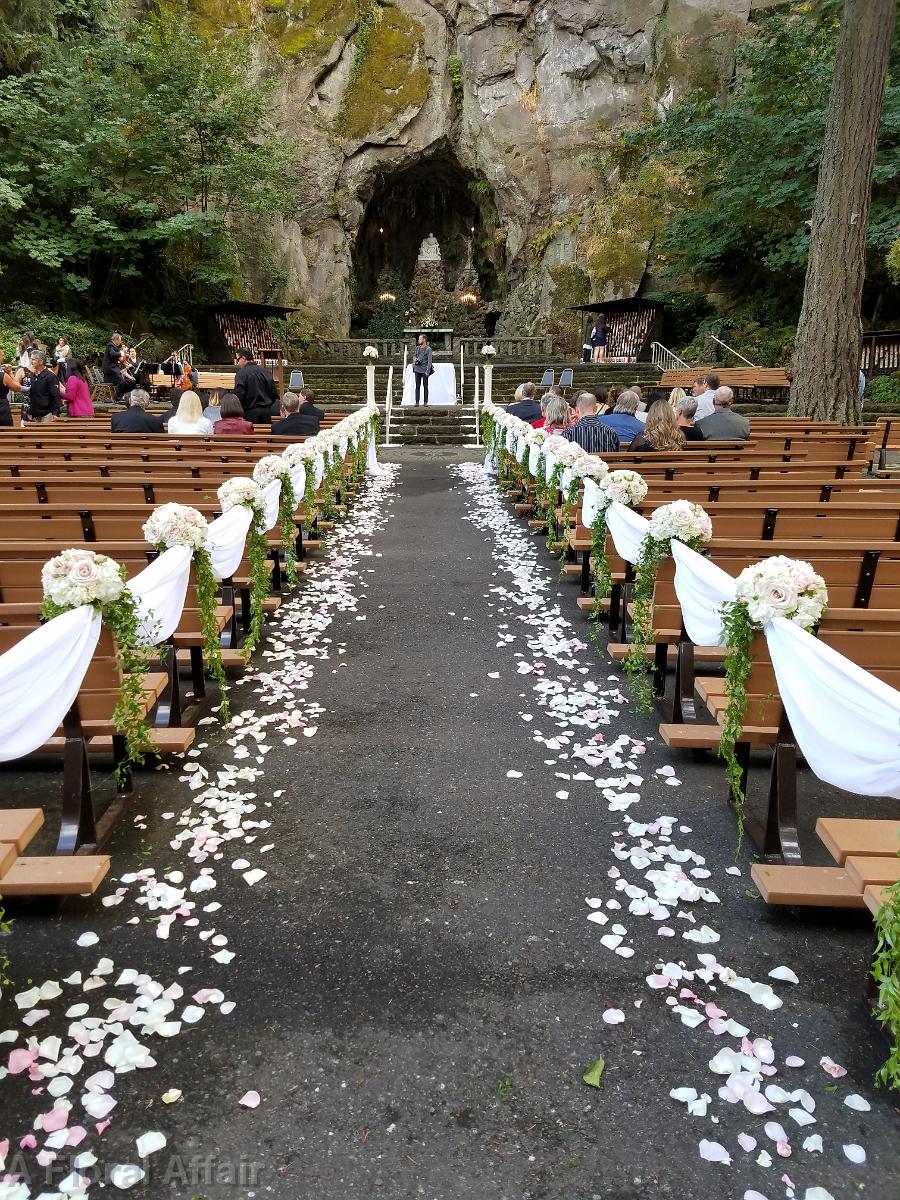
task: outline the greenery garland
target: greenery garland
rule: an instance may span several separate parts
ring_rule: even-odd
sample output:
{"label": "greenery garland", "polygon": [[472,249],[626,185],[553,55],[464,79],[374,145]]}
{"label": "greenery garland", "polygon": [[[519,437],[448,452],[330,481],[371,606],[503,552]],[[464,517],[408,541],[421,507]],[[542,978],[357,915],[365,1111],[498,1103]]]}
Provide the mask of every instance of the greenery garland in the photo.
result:
{"label": "greenery garland", "polygon": [[284,471],[280,476],[281,487],[279,499],[279,517],[285,562],[285,575],[292,586],[298,582],[296,545],[296,525],[294,519],[294,513],[297,506],[297,500],[289,471]]}
{"label": "greenery garland", "polygon": [[546,544],[548,550],[558,538],[558,529],[556,507],[557,494],[560,489],[561,477],[565,468],[559,461],[555,466],[547,485],[547,516],[548,522]]}
{"label": "greenery garland", "polygon": [[335,445],[332,449],[329,462],[329,450],[324,450],[325,462],[325,470],[323,482],[324,491],[322,505],[322,514],[325,520],[329,521],[334,518],[336,509],[335,494],[340,481],[343,465],[343,459],[339,452],[339,448]]}
{"label": "greenery garland", "polygon": [[[93,606],[115,639],[122,676],[118,699],[112,714],[112,723],[118,733],[125,737],[125,757],[116,765],[115,776],[118,784],[123,784],[134,766],[142,765],[151,746],[146,717],[146,699],[143,684],[143,677],[155,656],[154,649],[141,641],[137,608],[131,593],[126,587],[114,601],[95,602]],[[41,610],[42,616],[48,620],[70,610],[68,606],[59,604],[45,597]],[[127,577],[126,567],[121,563],[119,570],[123,583]]]}
{"label": "greenery garland", "polygon": [[592,622],[591,637],[597,647],[600,648],[600,618],[604,611],[603,600],[610,595],[612,587],[612,578],[606,548],[606,515],[607,507],[603,507],[598,513],[591,527],[590,571],[594,593],[593,604],[589,615]]}
{"label": "greenery garland", "polygon": [[[646,716],[653,711],[653,690],[647,679],[646,647],[653,641],[652,612],[656,572],[659,564],[667,558],[670,552],[670,539],[658,540],[647,534],[643,540],[639,557],[635,567],[635,580],[632,601],[633,606],[631,646],[623,665],[638,702],[638,711]],[[697,550],[702,543],[687,543]]]}
{"label": "greenery garland", "polygon": [[304,462],[305,473],[303,503],[305,521],[310,525],[317,515],[314,460],[307,458]]}
{"label": "greenery garland", "polygon": [[725,690],[727,701],[719,744],[719,754],[725,761],[729,785],[738,823],[738,846],[743,838],[745,797],[741,786],[743,773],[735,753],[735,745],[742,735],[747,701],[746,683],[751,670],[750,650],[757,628],[750,619],[746,603],[738,600],[724,603],[720,609],[726,650],[725,663]]}
{"label": "greenery garland", "polygon": [[214,575],[209,552],[203,548],[195,548],[193,552],[193,564],[196,577],[201,631],[204,639],[204,649],[209,671],[219,687],[221,700],[220,711],[221,719],[226,722],[230,719],[230,707],[218,626],[216,619],[216,609],[219,587]]}
{"label": "greenery garland", "polygon": [[572,508],[576,501],[581,481],[574,478],[570,483],[568,488],[563,494],[561,510],[560,524],[563,534],[563,545],[559,555],[564,564],[567,551],[566,539],[570,526]]}
{"label": "greenery garland", "polygon": [[270,589],[270,578],[268,568],[268,546],[265,533],[261,532],[259,525],[262,518],[256,507],[248,504],[254,515],[247,536],[247,549],[250,567],[250,582],[251,604],[250,627],[245,639],[243,649],[244,655],[247,660],[260,640],[264,617],[264,601]]}
{"label": "greenery garland", "polygon": [[544,455],[539,452],[537,458],[537,464],[534,476],[535,500],[533,508],[533,516],[538,519],[545,519],[548,514],[548,493],[546,475],[546,466]]}
{"label": "greenery garland", "polygon": [[876,1018],[888,1031],[892,1043],[890,1054],[877,1073],[875,1079],[876,1084],[900,1091],[900,883],[896,883],[884,891],[882,902],[875,919],[877,942],[871,974],[878,988]]}

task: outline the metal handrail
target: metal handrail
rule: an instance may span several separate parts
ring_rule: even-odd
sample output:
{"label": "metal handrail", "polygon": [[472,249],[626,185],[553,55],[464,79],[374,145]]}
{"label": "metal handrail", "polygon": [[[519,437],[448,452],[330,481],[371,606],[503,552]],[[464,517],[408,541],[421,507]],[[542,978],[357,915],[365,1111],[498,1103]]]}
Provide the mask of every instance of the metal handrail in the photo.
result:
{"label": "metal handrail", "polygon": [[651,342],[651,352],[653,365],[664,369],[690,368],[690,364],[686,362],[660,343],[656,342]]}
{"label": "metal handrail", "polygon": [[754,368],[758,365],[749,360],[729,346],[723,341],[714,335],[708,334],[709,338],[725,349],[734,356],[742,361],[747,365]]}

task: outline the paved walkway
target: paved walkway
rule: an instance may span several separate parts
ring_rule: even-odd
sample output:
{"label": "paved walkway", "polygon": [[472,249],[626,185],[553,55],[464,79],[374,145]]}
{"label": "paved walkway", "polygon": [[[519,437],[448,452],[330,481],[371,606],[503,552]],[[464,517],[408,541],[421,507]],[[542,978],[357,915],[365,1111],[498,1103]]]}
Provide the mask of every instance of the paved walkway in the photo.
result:
{"label": "paved walkway", "polygon": [[[733,876],[734,819],[723,806],[720,769],[679,764],[674,779],[651,723],[631,715],[613,667],[577,641],[583,634],[568,583],[560,600],[546,555],[480,484],[449,468],[466,453],[400,452],[397,486],[355,509],[278,623],[252,676],[235,691],[238,735],[210,732],[193,761],[209,773],[192,794],[189,770],[144,778],[135,827],[122,827],[112,847],[117,868],[151,871],[139,906],[141,878],[113,881],[103,894],[121,904],[77,901],[53,913],[21,914],[9,945],[17,991],[79,969],[102,983],[85,997],[94,1013],[109,996],[131,1002],[121,970],[148,972],[175,1001],[169,1021],[196,1005],[172,1038],[146,1037],[157,1066],[117,1076],[112,1124],[100,1139],[81,1108],[83,1074],[70,1097],[103,1164],[136,1163],[135,1136],[160,1130],[168,1140],[131,1194],[148,1197],[367,1200],[728,1198],[787,1197],[893,1199],[900,1191],[896,1111],[868,1085],[884,1051],[860,1003],[870,939],[864,920],[792,919],[769,913],[752,894],[746,860]],[[817,1122],[801,1127],[804,1099],[776,1102],[765,1116],[719,1099],[709,1060],[741,1039],[708,1028],[713,1002],[753,1038],[772,1038],[778,1074],[762,1081],[811,1098]],[[46,1106],[24,1074],[0,1083],[0,1132],[17,1140]],[[156,937],[167,871],[176,896],[206,870],[217,887],[182,896],[197,907],[174,917],[168,938]],[[690,883],[659,917],[660,896],[633,893],[655,861]],[[221,860],[202,858],[198,803],[214,781],[210,837],[243,824]],[[772,987],[784,1006],[770,1012],[716,975],[723,967]],[[68,983],[35,1034],[66,1033],[62,1013],[81,987]],[[691,1116],[668,1092],[683,1086],[712,1096],[706,1115]],[[602,1054],[607,1066],[598,1091],[584,1086],[581,1073]],[[765,1122],[783,1124],[792,1157],[780,1158]],[[701,1140],[725,1147],[732,1165],[701,1160]],[[842,1145],[864,1145],[869,1163],[851,1167]],[[750,1070],[768,1066],[765,1046],[748,1044]],[[717,969],[677,980],[706,952]],[[767,979],[779,964],[791,964],[799,984]],[[835,1080],[818,1065],[826,1054],[850,1072]],[[22,1023],[7,991],[2,1008],[10,1028]],[[842,1103],[857,1092],[874,1106],[863,1114]],[[75,945],[84,929],[99,934],[95,947]],[[823,1154],[801,1147],[815,1133],[823,1136]],[[255,1109],[238,1103],[251,1090],[261,1098]],[[98,955],[115,963],[97,975]],[[759,1145],[741,1150],[738,1133]]]}

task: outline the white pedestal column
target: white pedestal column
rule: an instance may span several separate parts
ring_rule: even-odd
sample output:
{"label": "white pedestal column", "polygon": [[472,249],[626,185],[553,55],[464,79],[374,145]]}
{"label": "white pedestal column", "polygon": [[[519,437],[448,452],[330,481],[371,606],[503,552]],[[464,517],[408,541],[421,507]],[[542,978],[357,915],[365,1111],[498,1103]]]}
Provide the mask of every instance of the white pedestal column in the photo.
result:
{"label": "white pedestal column", "polygon": [[367,401],[370,405],[375,403],[375,365],[373,361],[366,364],[367,384]]}
{"label": "white pedestal column", "polygon": [[483,401],[486,406],[492,400],[492,372],[493,368],[492,363],[486,362],[483,367],[484,377],[484,385]]}

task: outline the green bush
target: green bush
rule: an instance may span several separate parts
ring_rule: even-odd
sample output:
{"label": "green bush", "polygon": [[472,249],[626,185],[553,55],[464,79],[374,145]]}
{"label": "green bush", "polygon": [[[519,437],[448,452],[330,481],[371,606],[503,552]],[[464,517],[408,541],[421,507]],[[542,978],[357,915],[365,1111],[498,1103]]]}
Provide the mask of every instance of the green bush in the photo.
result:
{"label": "green bush", "polygon": [[648,299],[657,301],[665,305],[662,341],[667,346],[682,346],[691,342],[696,336],[702,322],[710,317],[714,311],[713,306],[702,292],[672,291],[655,292],[648,295]]}
{"label": "green bush", "polygon": [[60,335],[65,335],[77,356],[90,362],[102,354],[108,342],[113,326],[101,326],[76,316],[44,312],[38,308],[19,302],[13,302],[0,309],[0,346],[7,360],[14,355],[19,335],[25,331],[33,332],[38,342],[44,343],[51,351]]}
{"label": "green bush", "polygon": [[725,315],[719,314],[702,321],[693,340],[678,351],[681,357],[693,362],[721,361],[731,365],[740,365],[740,361],[715,343],[710,343],[711,349],[707,347],[707,335],[712,333],[756,366],[784,366],[790,364],[793,354],[796,329],[792,324],[764,323],[752,316],[744,314]]}
{"label": "green bush", "polygon": [[900,409],[900,371],[893,374],[875,377],[868,382],[865,391],[866,408],[882,407]]}

